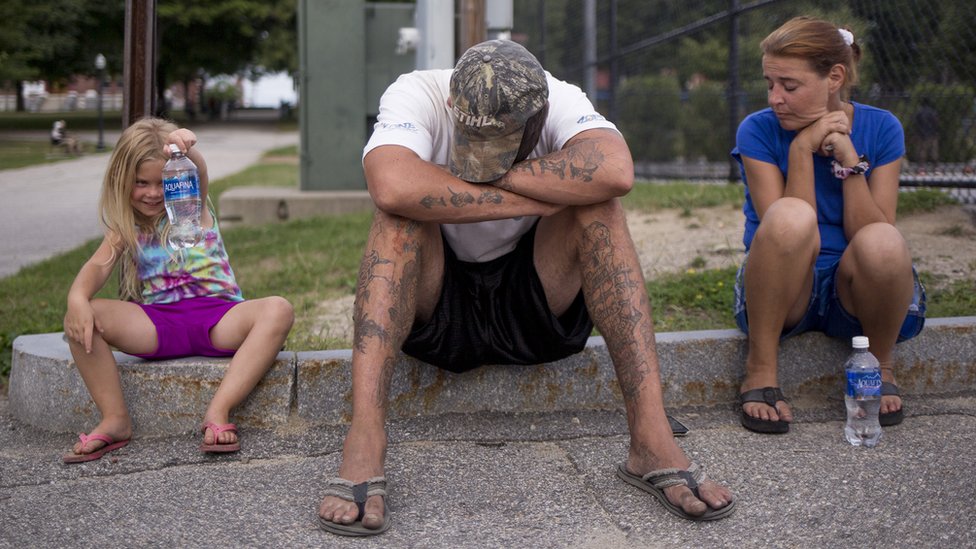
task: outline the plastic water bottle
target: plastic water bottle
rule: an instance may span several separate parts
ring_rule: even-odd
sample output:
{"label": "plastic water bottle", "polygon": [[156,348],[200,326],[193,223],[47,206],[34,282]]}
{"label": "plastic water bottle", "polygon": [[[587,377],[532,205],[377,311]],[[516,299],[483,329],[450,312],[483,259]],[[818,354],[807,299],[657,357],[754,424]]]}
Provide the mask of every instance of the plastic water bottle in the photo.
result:
{"label": "plastic water bottle", "polygon": [[863,336],[857,336],[852,339],[853,350],[845,364],[846,384],[845,399],[847,414],[845,429],[845,437],[853,446],[875,447],[880,439],[882,433],[879,421],[879,414],[881,399],[881,374],[879,362],[869,350],[869,339]]}
{"label": "plastic water bottle", "polygon": [[169,145],[171,157],[164,166],[162,175],[164,190],[164,200],[170,228],[167,240],[170,246],[177,250],[194,246],[202,239],[201,215],[202,207],[200,192],[198,167],[174,144]]}

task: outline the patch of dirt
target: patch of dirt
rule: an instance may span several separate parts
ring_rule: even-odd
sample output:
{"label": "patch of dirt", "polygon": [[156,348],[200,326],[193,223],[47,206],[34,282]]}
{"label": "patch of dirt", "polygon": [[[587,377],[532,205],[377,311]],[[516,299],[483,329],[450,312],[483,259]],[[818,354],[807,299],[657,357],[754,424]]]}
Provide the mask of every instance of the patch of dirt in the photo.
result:
{"label": "patch of dirt", "polygon": [[945,276],[940,285],[971,277],[976,270],[976,208],[959,205],[941,206],[936,211],[913,214],[897,220],[896,225],[906,238],[918,271],[929,271],[940,278]]}
{"label": "patch of dirt", "polygon": [[[649,278],[657,274],[679,272],[690,267],[712,269],[733,265],[738,266],[744,252],[742,241],[744,217],[740,209],[727,207],[695,209],[690,216],[682,216],[680,210],[667,210],[650,214],[628,212],[629,227],[644,269],[645,276]],[[918,270],[927,271],[946,282],[963,278],[976,270],[976,209],[968,209],[961,205],[947,205],[934,211],[901,216],[895,223],[905,237]]]}
{"label": "patch of dirt", "polygon": [[678,209],[663,210],[652,213],[628,212],[628,225],[643,268],[645,278],[650,279],[662,274],[677,273],[691,268],[700,269],[716,269],[740,264],[744,248],[742,244],[743,226],[743,215],[740,208],[729,206],[694,209],[688,216]]}
{"label": "patch of dirt", "polygon": [[[650,279],[663,274],[683,272],[690,268],[701,269],[715,269],[739,265],[744,251],[742,243],[744,217],[739,207],[696,208],[688,215],[677,209],[650,213],[628,212],[628,225],[646,277]],[[941,206],[935,211],[903,216],[895,223],[907,240],[917,268],[934,274],[940,286],[971,276],[976,269],[976,210],[959,205]],[[321,336],[352,340],[351,320],[354,296],[348,296],[319,303],[321,313],[312,329]]]}

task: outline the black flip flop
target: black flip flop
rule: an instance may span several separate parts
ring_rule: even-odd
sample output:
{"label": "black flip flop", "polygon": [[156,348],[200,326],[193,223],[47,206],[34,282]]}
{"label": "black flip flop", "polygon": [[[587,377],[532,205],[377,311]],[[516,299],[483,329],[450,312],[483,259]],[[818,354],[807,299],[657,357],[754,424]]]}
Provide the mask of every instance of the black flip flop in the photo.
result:
{"label": "black flip flop", "polygon": [[787,402],[779,387],[765,387],[747,391],[739,395],[740,417],[742,425],[748,430],[764,434],[786,434],[789,430],[789,422],[782,420],[771,421],[751,416],[742,409],[742,405],[748,402],[762,402],[774,408],[777,401]]}
{"label": "black flip flop", "polygon": [[[882,427],[893,426],[902,423],[904,416],[904,403],[897,411],[879,414],[879,422]],[[887,382],[882,382],[881,392],[882,396],[900,396],[899,387],[893,383]]]}

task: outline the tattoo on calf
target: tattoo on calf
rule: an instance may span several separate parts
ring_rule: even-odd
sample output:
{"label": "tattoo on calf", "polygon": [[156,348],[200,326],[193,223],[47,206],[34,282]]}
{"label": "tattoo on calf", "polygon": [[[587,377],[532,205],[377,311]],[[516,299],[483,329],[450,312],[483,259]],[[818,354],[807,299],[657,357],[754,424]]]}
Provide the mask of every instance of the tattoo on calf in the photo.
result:
{"label": "tattoo on calf", "polygon": [[385,409],[388,403],[396,361],[395,357],[389,357],[385,359],[382,367],[381,376],[377,383],[375,390],[374,401],[377,408]]}
{"label": "tattoo on calf", "polygon": [[[398,344],[412,324],[412,316],[413,306],[412,299],[414,295],[418,270],[415,256],[419,251],[420,245],[415,235],[421,226],[417,221],[405,220],[396,223],[392,230],[386,227],[376,227],[371,238],[379,238],[381,233],[390,232],[394,244],[403,252],[404,268],[397,279],[395,260],[382,258],[376,249],[371,250],[364,255],[358,277],[358,287],[354,313],[354,346],[357,351],[365,354],[368,338],[378,338],[383,345]],[[392,329],[392,333],[375,319],[370,317],[367,306],[374,292],[383,292],[376,284],[386,284],[389,299],[387,302],[395,304],[388,309],[389,325]],[[408,289],[407,293],[402,290],[405,285]]]}
{"label": "tattoo on calf", "polygon": [[[639,309],[641,281],[630,267],[615,257],[616,246],[612,241],[610,228],[599,222],[594,222],[583,231],[582,269],[584,288],[589,312],[600,331],[604,336],[610,349],[625,400],[629,401],[638,395],[644,379],[648,374],[649,367],[638,342],[638,327],[644,316]],[[646,338],[640,341],[646,344]]]}

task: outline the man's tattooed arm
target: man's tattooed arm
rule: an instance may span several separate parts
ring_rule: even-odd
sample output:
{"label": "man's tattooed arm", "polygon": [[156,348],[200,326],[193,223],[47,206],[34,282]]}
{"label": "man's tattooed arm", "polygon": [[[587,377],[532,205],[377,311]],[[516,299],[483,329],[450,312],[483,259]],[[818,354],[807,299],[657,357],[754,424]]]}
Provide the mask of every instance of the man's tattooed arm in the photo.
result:
{"label": "man's tattooed arm", "polygon": [[565,147],[548,155],[519,162],[504,176],[491,184],[498,188],[548,202],[571,205],[592,204],[626,194],[633,182],[633,164],[626,144],[616,131],[602,130],[586,130],[570,141]]}
{"label": "man's tattooed arm", "polygon": [[486,204],[491,204],[498,205],[503,203],[504,199],[503,195],[497,188],[491,187],[482,191],[476,199],[470,192],[456,192],[450,188],[447,189],[450,194],[450,197],[436,197],[429,195],[424,196],[419,203],[426,209],[432,209],[436,207],[444,207],[463,208],[475,204],[479,205]]}

